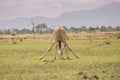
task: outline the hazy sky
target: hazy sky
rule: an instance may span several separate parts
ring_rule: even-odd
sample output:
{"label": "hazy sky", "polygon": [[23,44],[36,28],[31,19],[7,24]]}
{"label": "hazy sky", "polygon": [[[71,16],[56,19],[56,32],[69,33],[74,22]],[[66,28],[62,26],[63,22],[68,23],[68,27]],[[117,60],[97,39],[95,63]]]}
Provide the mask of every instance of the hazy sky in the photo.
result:
{"label": "hazy sky", "polygon": [[120,0],[0,0],[0,21],[2,21],[12,19],[18,17],[32,17],[39,16],[52,17],[56,17],[63,13],[63,12],[67,12],[79,10],[83,10],[94,9],[99,8],[109,3],[114,2],[120,2]]}

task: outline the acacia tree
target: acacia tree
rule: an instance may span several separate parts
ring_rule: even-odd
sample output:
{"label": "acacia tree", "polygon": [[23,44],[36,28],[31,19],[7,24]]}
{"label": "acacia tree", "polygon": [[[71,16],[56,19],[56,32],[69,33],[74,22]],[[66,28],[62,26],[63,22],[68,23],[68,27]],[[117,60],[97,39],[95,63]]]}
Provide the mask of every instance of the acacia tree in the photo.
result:
{"label": "acacia tree", "polygon": [[40,24],[39,24],[35,27],[37,32],[39,33],[39,31],[42,35],[44,33],[47,28],[47,25],[44,23]]}

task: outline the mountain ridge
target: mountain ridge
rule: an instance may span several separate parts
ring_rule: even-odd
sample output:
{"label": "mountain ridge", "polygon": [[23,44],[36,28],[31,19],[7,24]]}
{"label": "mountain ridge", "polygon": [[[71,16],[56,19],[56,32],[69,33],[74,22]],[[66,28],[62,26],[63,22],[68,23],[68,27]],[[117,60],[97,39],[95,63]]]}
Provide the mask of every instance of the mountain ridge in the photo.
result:
{"label": "mountain ridge", "polygon": [[0,28],[4,29],[5,28],[10,28],[8,29],[15,28],[21,29],[24,28],[32,28],[31,19],[35,24],[36,25],[40,23],[45,23],[49,26],[47,27],[51,27],[55,25],[63,25],[68,27],[73,26],[77,27],[84,26],[103,26],[101,25],[108,26],[119,26],[120,24],[120,15],[119,17],[120,11],[120,3],[113,3],[115,2],[108,4],[100,8],[91,10],[83,10],[68,12],[66,12],[55,18],[47,17],[40,16],[34,17],[23,17],[17,18],[10,20],[0,23]]}

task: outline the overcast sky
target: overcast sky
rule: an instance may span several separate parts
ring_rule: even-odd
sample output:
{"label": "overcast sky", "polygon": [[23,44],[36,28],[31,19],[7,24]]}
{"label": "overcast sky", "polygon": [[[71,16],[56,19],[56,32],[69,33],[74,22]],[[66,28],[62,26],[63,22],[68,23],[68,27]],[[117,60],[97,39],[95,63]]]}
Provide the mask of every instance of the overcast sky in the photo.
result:
{"label": "overcast sky", "polygon": [[16,18],[17,17],[33,17],[38,16],[53,17],[57,17],[61,14],[65,12],[67,12],[79,10],[83,10],[94,9],[99,8],[109,3],[114,2],[120,2],[120,0],[0,0],[0,21],[2,21]]}

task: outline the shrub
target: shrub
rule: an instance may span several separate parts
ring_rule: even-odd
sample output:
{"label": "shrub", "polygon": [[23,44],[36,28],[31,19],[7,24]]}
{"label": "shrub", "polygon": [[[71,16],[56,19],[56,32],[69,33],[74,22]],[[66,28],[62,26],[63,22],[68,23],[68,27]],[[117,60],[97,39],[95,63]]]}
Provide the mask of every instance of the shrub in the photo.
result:
{"label": "shrub", "polygon": [[120,32],[117,36],[117,39],[120,39]]}

